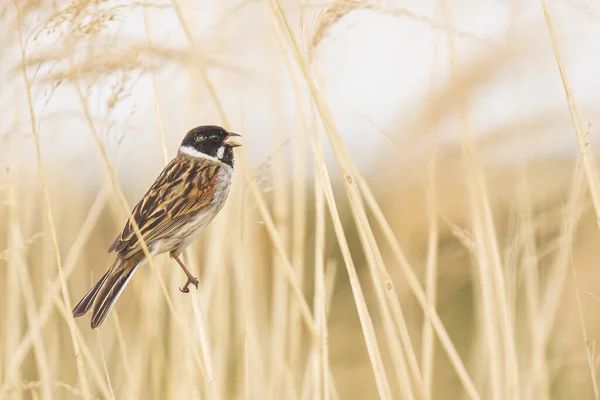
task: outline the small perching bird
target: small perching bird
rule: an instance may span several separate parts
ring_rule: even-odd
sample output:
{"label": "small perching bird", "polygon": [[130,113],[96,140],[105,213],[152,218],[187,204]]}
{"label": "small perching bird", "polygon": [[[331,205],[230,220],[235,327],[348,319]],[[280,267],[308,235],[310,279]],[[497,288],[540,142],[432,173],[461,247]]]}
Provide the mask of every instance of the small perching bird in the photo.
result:
{"label": "small perching bird", "polygon": [[179,258],[184,249],[196,239],[223,207],[229,194],[234,166],[234,155],[233,148],[242,145],[236,140],[241,136],[227,131],[221,127],[212,125],[195,127],[187,133],[179,147],[177,155],[163,170],[148,191],[133,209],[132,214],[121,233],[109,248],[109,253],[115,251],[117,254],[114,263],[73,309],[74,317],[82,316],[92,307],[91,327],[95,328],[101,325],[119,297],[136,269],[148,261],[131,221],[133,218],[152,257],[167,252],[180,266],[187,277],[187,281],[181,291],[187,294],[190,283],[198,288],[198,279],[192,275]]}

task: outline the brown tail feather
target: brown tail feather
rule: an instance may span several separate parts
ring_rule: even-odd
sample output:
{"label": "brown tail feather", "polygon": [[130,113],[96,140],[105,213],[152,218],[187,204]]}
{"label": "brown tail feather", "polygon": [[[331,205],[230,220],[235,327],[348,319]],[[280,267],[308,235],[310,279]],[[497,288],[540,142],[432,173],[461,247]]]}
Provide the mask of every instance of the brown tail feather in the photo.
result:
{"label": "brown tail feather", "polygon": [[88,312],[96,297],[100,289],[106,280],[108,276],[110,270],[104,274],[73,308],[73,316],[76,318],[81,316]]}
{"label": "brown tail feather", "polygon": [[91,321],[92,330],[101,325],[119,297],[133,274],[140,264],[140,260],[135,259],[138,257],[131,257],[134,258],[123,261],[119,261],[110,269],[110,273],[107,278],[105,283],[101,286],[95,297]]}

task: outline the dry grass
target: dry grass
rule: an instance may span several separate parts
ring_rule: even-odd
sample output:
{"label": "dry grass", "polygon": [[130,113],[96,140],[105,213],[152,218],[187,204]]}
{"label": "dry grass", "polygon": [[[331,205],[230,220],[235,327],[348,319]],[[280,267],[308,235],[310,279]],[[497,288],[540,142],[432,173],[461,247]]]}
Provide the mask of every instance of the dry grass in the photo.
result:
{"label": "dry grass", "polygon": [[[42,398],[389,399],[598,399],[598,268],[598,170],[572,90],[550,12],[543,1],[538,13],[545,18],[543,42],[517,34],[505,46],[455,26],[456,11],[449,2],[437,1],[435,18],[385,2],[338,1],[325,6],[303,2],[233,2],[198,12],[193,2],[166,1],[54,1],[14,0],[0,7],[0,104],[0,222],[0,399]],[[102,329],[92,331],[86,318],[73,320],[70,308],[109,264],[108,248],[135,202],[174,151],[184,129],[203,122],[218,123],[244,134],[246,145],[238,154],[234,190],[223,212],[184,256],[201,279],[200,290],[184,296],[176,289],[184,277],[167,257],[158,257],[135,276]],[[360,10],[423,24],[436,32],[435,57],[429,90],[408,121],[400,120],[383,132],[373,124],[373,134],[384,138],[385,149],[369,169],[361,169],[324,95],[318,61],[320,46],[339,22]],[[476,97],[502,72],[546,51],[557,61],[568,107],[536,112],[534,118],[517,117],[483,132],[474,124]],[[500,146],[529,146],[532,139],[551,138],[551,127],[572,135],[579,143],[579,157],[527,157],[503,163],[486,160]],[[487,47],[482,57],[462,61],[456,41],[471,41]],[[263,112],[267,102],[269,132],[254,132],[245,116]],[[251,85],[260,81],[257,97],[237,99],[236,85]],[[266,58],[259,66],[246,57],[259,43]],[[450,74],[441,85],[435,83],[438,65],[448,64]],[[177,32],[162,32],[161,19],[170,19]],[[195,18],[212,21],[200,33]],[[441,140],[450,132],[461,138],[453,143]],[[251,149],[262,150],[259,161]],[[291,97],[293,112],[285,111]]]}

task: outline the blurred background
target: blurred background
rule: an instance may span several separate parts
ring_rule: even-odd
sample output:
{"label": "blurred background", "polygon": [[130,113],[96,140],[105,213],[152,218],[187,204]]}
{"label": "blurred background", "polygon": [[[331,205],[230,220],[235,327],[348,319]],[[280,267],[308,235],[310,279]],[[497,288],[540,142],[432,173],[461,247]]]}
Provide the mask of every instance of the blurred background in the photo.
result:
{"label": "blurred background", "polygon": [[[174,399],[600,399],[597,377],[600,299],[599,238],[600,192],[596,162],[600,96],[600,5],[590,0],[522,1],[455,1],[176,0],[6,0],[0,8],[0,399]],[[185,280],[177,264],[161,255],[134,276],[104,325],[91,331],[87,315],[74,321],[70,310],[113,261],[107,250],[130,213],[192,126],[216,123],[243,135],[245,145],[237,150],[234,186],[226,207],[185,254],[186,263],[202,283],[187,296],[177,289]]]}

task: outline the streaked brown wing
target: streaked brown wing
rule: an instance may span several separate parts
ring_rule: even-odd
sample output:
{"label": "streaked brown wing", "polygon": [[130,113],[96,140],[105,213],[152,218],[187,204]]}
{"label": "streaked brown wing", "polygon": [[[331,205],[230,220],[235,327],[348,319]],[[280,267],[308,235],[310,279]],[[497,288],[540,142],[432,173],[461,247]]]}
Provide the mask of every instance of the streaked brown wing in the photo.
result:
{"label": "streaked brown wing", "polygon": [[[142,199],[137,203],[132,212],[133,218],[138,226],[147,246],[151,246],[155,242],[170,235],[192,218],[206,206],[210,205],[213,200],[216,180],[216,174],[219,166],[212,163],[207,163],[178,156],[168,164]],[[115,251],[120,253],[126,258],[142,249],[130,219],[129,219],[122,232],[110,247],[109,252]]]}

